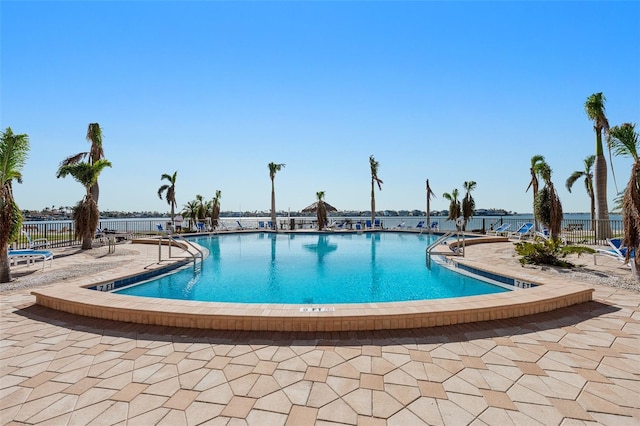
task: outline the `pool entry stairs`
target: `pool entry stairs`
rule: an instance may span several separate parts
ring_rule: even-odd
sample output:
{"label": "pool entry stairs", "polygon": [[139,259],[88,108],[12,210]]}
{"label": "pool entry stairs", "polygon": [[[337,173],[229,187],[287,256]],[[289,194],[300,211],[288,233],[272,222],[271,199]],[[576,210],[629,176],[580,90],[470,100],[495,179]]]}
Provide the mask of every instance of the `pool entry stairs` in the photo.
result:
{"label": "pool entry stairs", "polygon": [[[428,245],[426,249],[426,265],[429,270],[431,267],[431,259],[432,255],[451,256],[464,256],[465,241],[466,241],[464,232],[458,231],[449,231]],[[446,246],[448,250],[440,251],[434,251],[435,248],[443,245]],[[456,241],[452,244],[447,244],[447,241],[455,237]]]}
{"label": "pool entry stairs", "polygon": [[188,253],[193,261],[194,269],[195,271],[197,268],[197,259],[200,259],[200,268],[202,268],[202,263],[204,258],[204,254],[197,245],[189,241],[183,237],[179,235],[174,235],[167,233],[167,234],[160,236],[159,243],[158,257],[158,261],[161,262],[162,261],[161,250],[163,238],[166,237],[169,241],[168,240],[169,254],[169,258],[171,258],[171,247],[174,246],[180,247]]}

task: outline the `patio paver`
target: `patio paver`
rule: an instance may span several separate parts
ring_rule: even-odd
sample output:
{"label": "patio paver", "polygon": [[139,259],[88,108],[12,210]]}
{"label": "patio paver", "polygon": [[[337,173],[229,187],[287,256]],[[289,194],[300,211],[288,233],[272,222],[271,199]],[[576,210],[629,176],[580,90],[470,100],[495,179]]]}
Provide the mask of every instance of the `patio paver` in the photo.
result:
{"label": "patio paver", "polygon": [[[519,318],[419,329],[351,332],[258,332],[214,331],[145,325],[86,318],[37,306],[28,290],[2,292],[0,332],[0,417],[2,423],[55,424],[123,423],[138,424],[268,424],[297,425],[312,424],[411,425],[426,424],[585,424],[640,425],[640,292],[605,286],[595,286],[594,301],[558,310]],[[477,253],[470,246],[468,257],[477,262],[492,262],[505,254]],[[132,265],[131,263],[102,272],[101,276],[120,275]],[[74,261],[71,257],[56,259],[55,266]],[[148,254],[142,254],[143,262],[149,263]],[[50,286],[68,286],[64,281]]]}

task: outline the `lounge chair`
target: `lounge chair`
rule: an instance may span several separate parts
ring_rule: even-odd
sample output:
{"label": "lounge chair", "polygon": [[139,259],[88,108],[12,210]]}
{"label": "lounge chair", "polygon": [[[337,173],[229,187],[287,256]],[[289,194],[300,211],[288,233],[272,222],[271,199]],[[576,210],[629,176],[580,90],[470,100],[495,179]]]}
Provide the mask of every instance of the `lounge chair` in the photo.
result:
{"label": "lounge chair", "polygon": [[22,233],[26,238],[28,242],[29,246],[29,248],[34,250],[40,248],[49,248],[49,243],[47,238],[40,238],[32,239],[28,233],[27,233],[23,228]]}
{"label": "lounge chair", "polygon": [[433,221],[435,222],[432,222],[430,227],[431,229],[431,231],[439,231],[439,223],[437,221]]}
{"label": "lounge chair", "polygon": [[370,220],[366,220],[365,223],[365,227],[369,229],[373,227],[372,225],[372,221]]}
{"label": "lounge chair", "polygon": [[382,223],[380,219],[375,219],[373,224],[374,228],[377,228],[382,229]]}
{"label": "lounge chair", "polygon": [[36,260],[42,259],[43,263],[43,271],[47,260],[51,261],[50,262],[50,267],[52,267],[52,263],[54,255],[51,251],[45,250],[39,250],[25,249],[23,250],[9,250],[8,253],[10,264],[16,264],[20,261],[26,261],[27,265],[34,264]]}
{"label": "lounge chair", "polygon": [[548,228],[544,226],[543,226],[541,230],[541,231],[536,232],[536,236],[543,238],[547,240],[550,238],[550,233]]}
{"label": "lounge chair", "polygon": [[486,235],[493,235],[497,236],[502,235],[506,235],[511,225],[508,223],[504,223],[493,230],[489,229],[491,230],[486,231]]}
{"label": "lounge chair", "polygon": [[402,230],[406,229],[406,224],[403,220],[403,222],[401,222],[393,228],[395,229]]}
{"label": "lounge chair", "polygon": [[422,230],[425,229],[425,222],[426,221],[422,220],[418,222],[416,226],[416,229]]}
{"label": "lounge chair", "polygon": [[533,223],[526,222],[521,225],[517,230],[513,232],[509,232],[507,236],[509,238],[513,238],[521,240],[525,238],[529,237],[533,235]]}
{"label": "lounge chair", "polygon": [[205,224],[204,222],[198,222],[197,224],[197,228],[198,232],[204,232],[206,231]]}
{"label": "lounge chair", "polygon": [[102,245],[106,244],[108,240],[108,238],[105,232],[99,228],[98,227],[94,235],[94,240],[96,240]]}
{"label": "lounge chair", "polygon": [[[628,251],[628,247],[622,247],[622,238],[614,238],[610,239],[606,239],[611,248],[609,249],[596,249],[596,253],[606,255],[614,258],[622,262],[626,262],[626,256]],[[628,263],[635,275],[635,253],[632,248],[630,256],[630,260]],[[595,263],[595,256],[594,261]]]}
{"label": "lounge chair", "polygon": [[[595,249],[598,253],[607,255],[615,258],[619,260],[625,262],[628,248],[622,246],[622,238],[614,238],[612,239],[606,239],[611,248],[609,249]],[[635,254],[632,250],[630,258],[634,258]]]}

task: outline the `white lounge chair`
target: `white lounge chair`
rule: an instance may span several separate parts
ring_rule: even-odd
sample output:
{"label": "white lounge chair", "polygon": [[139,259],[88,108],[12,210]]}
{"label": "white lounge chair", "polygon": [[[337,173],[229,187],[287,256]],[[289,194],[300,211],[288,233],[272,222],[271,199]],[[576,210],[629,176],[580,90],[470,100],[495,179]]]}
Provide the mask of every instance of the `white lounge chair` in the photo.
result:
{"label": "white lounge chair", "polygon": [[[615,258],[621,261],[625,261],[628,248],[622,246],[622,238],[614,238],[612,239],[606,239],[611,248],[609,249],[595,249],[598,253],[610,256]],[[633,250],[630,257],[633,258],[635,254]]]}
{"label": "white lounge chair", "polygon": [[416,229],[422,230],[426,228],[425,226],[425,222],[426,221],[422,220],[418,222],[416,226]]}
{"label": "white lounge chair", "polygon": [[43,250],[39,250],[25,249],[23,250],[9,250],[8,254],[10,265],[16,265],[20,261],[26,261],[27,265],[35,264],[35,260],[36,261],[41,259],[43,263],[43,271],[47,260],[51,261],[50,262],[50,267],[52,267],[52,263],[54,255],[51,251]]}
{"label": "white lounge chair", "polygon": [[[628,248],[622,246],[622,238],[614,238],[610,239],[606,239],[611,248],[609,249],[596,249],[596,254],[602,254],[607,256],[612,257],[622,262],[625,262]],[[632,248],[630,256],[630,260],[628,263],[635,275],[635,256],[636,254]]]}
{"label": "white lounge chair", "polygon": [[497,236],[501,235],[505,235],[509,232],[507,230],[512,226],[508,223],[503,223],[503,224],[492,230],[491,229],[486,231],[486,235],[493,235]]}
{"label": "white lounge chair", "polygon": [[533,223],[526,222],[521,225],[516,231],[508,233],[508,238],[513,238],[521,240],[521,239],[532,236],[533,234],[533,227],[534,227]]}
{"label": "white lounge chair", "polygon": [[545,226],[542,226],[542,227],[541,231],[536,232],[536,236],[543,238],[547,240],[550,238],[550,233],[549,229]]}
{"label": "white lounge chair", "polygon": [[27,233],[23,228],[22,233],[26,238],[28,242],[29,246],[30,249],[47,248],[49,248],[49,243],[47,238],[40,238],[32,239],[28,233]]}

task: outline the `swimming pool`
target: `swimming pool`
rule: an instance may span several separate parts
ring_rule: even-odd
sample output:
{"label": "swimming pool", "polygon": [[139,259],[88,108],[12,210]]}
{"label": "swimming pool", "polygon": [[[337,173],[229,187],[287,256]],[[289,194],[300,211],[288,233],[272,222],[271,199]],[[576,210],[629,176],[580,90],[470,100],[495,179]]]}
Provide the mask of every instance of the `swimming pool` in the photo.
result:
{"label": "swimming pool", "polygon": [[434,263],[430,269],[426,267],[425,248],[439,236],[386,232],[380,233],[316,234],[290,234],[256,233],[199,237],[192,240],[209,250],[210,254],[199,271],[189,268],[116,291],[120,294],[159,298],[219,302],[252,303],[323,304],[366,303],[438,299],[507,292],[508,289],[458,273]]}

